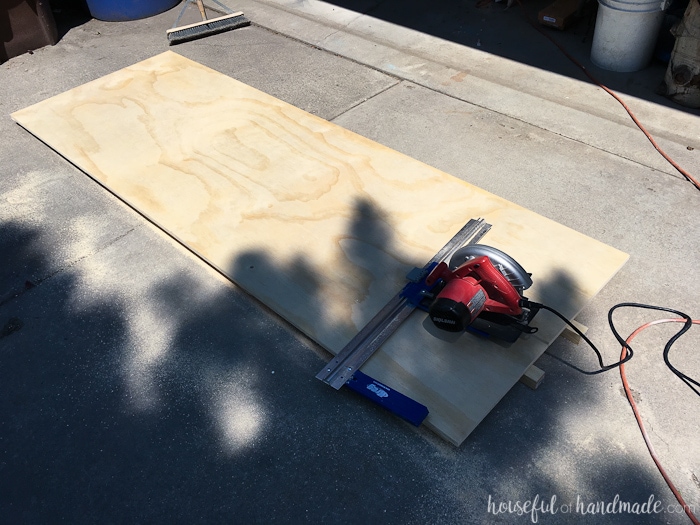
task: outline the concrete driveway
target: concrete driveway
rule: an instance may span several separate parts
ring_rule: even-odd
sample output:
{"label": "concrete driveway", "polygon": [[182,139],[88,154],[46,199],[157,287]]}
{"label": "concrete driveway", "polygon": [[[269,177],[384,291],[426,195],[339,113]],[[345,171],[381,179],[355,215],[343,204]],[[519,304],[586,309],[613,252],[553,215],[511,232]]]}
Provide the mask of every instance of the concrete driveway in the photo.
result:
{"label": "concrete driveway", "polygon": [[[348,392],[335,392],[313,378],[328,355],[10,120],[9,113],[166,50],[165,31],[176,18],[176,10],[140,21],[66,23],[60,43],[0,64],[0,482],[0,523],[37,523],[507,523],[688,523],[647,452],[615,371],[593,377],[581,374],[566,363],[590,370],[597,366],[591,349],[559,339],[538,362],[547,378],[537,391],[518,384],[459,449],[448,445],[423,428],[414,428]],[[607,309],[623,300],[661,305],[700,317],[698,266],[700,193],[658,155],[615,101],[592,85],[513,9],[440,1],[427,10],[418,3],[242,1],[237,4],[255,25],[177,46],[176,52],[517,203],[630,254],[630,261],[579,317],[609,363],[621,352],[607,325]],[[665,368],[661,349],[678,326],[662,325],[640,335],[627,373],[658,455],[688,503],[700,514],[699,398]],[[667,150],[696,177],[700,176],[700,120],[697,112],[673,106],[652,91],[665,67],[657,64],[633,76],[594,71],[621,92]],[[689,375],[700,378],[700,335],[693,329],[672,350],[672,363]],[[660,513],[585,515],[588,503],[616,501],[635,503],[661,502]],[[569,33],[556,34],[585,65],[591,40],[584,22]],[[658,315],[638,309],[616,313],[616,323],[624,335]],[[516,512],[515,503],[536,502],[537,512]],[[546,1],[526,7],[534,14]]]}

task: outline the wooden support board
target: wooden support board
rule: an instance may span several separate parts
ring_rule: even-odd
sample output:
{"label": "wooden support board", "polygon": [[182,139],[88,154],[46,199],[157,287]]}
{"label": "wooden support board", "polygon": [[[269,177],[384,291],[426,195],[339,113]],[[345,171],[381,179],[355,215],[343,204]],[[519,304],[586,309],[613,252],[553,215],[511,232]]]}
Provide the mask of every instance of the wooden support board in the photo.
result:
{"label": "wooden support board", "polygon": [[520,382],[524,384],[535,391],[538,387],[544,379],[545,373],[544,371],[532,364],[525,372],[521,378],[520,377]]}
{"label": "wooden support board", "polygon": [[[482,217],[494,227],[481,242],[505,250],[534,275],[529,298],[553,306],[572,319],[625,263],[626,254],[433,168],[301,110],[174,53],[167,52],[14,113],[14,120],[334,354],[403,286],[405,274],[414,266],[421,266],[471,218]],[[554,317],[542,311],[534,322],[541,330],[506,347],[472,337],[439,332],[416,311],[363,368],[366,373],[430,407],[427,425],[448,441],[459,445],[560,333],[564,325]],[[336,393],[329,388],[329,404]]]}

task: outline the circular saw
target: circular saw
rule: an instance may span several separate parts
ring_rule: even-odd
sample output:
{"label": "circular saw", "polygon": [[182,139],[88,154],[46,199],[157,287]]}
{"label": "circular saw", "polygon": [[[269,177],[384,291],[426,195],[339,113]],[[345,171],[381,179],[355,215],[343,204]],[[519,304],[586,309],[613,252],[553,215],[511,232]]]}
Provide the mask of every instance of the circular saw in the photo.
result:
{"label": "circular saw", "polygon": [[436,327],[453,333],[467,330],[513,343],[523,333],[535,333],[537,329],[529,324],[537,312],[536,308],[524,308],[528,303],[522,293],[532,285],[531,275],[514,259],[500,250],[487,245],[469,244],[455,252],[448,264],[444,261],[437,265],[425,279],[425,284],[431,288],[433,298],[428,310],[429,316]]}

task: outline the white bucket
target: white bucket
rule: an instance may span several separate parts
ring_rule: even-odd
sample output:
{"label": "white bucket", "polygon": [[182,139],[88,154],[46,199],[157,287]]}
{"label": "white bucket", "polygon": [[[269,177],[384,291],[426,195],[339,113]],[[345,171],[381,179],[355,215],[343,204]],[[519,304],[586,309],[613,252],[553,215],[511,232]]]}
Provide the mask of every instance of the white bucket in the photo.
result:
{"label": "white bucket", "polygon": [[667,5],[665,1],[655,0],[651,2],[642,0],[637,1],[599,0],[599,5],[591,52],[591,59],[594,64],[604,69],[619,72],[631,72],[640,70],[648,65],[652,57],[657,39],[664,17],[664,11]]}
{"label": "white bucket", "polygon": [[608,7],[624,11],[639,12],[664,11],[669,4],[666,0],[603,0],[603,3]]}

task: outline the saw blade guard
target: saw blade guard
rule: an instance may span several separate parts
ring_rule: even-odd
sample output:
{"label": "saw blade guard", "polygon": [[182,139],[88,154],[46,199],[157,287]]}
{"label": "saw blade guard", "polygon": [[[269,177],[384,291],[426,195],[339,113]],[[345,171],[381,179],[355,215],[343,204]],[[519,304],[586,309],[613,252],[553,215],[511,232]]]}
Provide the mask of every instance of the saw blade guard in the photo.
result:
{"label": "saw blade guard", "polygon": [[487,256],[490,260],[494,267],[498,269],[513,286],[522,296],[522,291],[527,289],[533,284],[529,273],[526,272],[522,266],[509,255],[498,249],[487,245],[479,244],[471,244],[458,249],[452,256],[449,263],[449,268],[453,271],[466,262],[476,257]]}

